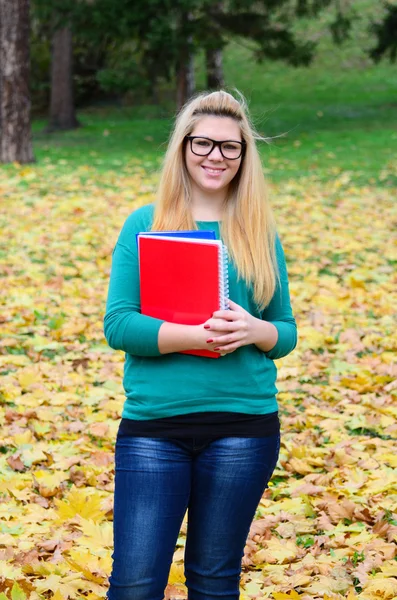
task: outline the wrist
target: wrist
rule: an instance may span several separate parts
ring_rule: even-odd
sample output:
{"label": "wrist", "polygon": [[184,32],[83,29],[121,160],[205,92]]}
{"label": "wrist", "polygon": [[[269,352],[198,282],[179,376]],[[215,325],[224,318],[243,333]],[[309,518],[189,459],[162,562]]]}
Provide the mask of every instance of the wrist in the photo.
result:
{"label": "wrist", "polygon": [[278,338],[278,331],[276,327],[271,323],[267,321],[261,319],[255,318],[256,322],[255,323],[253,335],[254,340],[253,343],[260,349],[265,352],[269,351],[276,345]]}
{"label": "wrist", "polygon": [[186,325],[186,335],[187,343],[190,344],[188,349],[197,350],[202,349],[203,345],[202,340],[204,330],[202,325]]}
{"label": "wrist", "polygon": [[187,350],[200,349],[198,330],[198,326],[179,324],[165,321],[160,327],[158,337],[158,344],[160,353],[165,354],[173,352],[177,352]]}

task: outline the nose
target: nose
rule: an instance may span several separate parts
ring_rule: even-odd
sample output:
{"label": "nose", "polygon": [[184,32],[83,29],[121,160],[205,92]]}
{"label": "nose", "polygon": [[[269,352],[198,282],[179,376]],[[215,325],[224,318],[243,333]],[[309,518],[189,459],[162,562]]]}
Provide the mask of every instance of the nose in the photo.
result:
{"label": "nose", "polygon": [[214,146],[214,147],[207,157],[213,160],[223,161],[223,157],[220,151],[220,147],[218,146]]}

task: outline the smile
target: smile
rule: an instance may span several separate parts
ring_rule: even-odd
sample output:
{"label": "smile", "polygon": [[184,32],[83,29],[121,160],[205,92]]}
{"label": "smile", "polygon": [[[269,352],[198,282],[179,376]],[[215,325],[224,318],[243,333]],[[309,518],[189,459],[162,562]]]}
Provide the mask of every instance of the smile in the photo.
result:
{"label": "smile", "polygon": [[220,174],[226,169],[215,169],[203,166],[202,168],[207,172],[210,174],[216,174],[214,175]]}

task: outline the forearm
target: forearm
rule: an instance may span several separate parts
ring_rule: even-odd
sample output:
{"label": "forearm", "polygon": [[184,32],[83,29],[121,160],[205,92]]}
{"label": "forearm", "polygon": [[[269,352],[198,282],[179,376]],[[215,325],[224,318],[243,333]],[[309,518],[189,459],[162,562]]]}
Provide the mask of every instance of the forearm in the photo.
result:
{"label": "forearm", "polygon": [[163,322],[158,333],[158,347],[161,354],[165,354],[175,352],[179,352],[185,350],[191,350],[199,348],[197,337],[197,326],[179,324],[168,322]]}
{"label": "forearm", "polygon": [[275,320],[271,322],[267,321],[267,323],[277,329],[277,340],[275,345],[270,350],[266,350],[265,352],[268,358],[274,360],[282,358],[286,356],[293,351],[297,344],[297,329],[295,321],[292,317],[289,321],[281,321]]}
{"label": "forearm", "polygon": [[271,323],[267,321],[261,319],[255,318],[253,336],[254,334],[254,344],[261,350],[265,352],[269,352],[276,345],[278,338],[278,331],[276,327]]}
{"label": "forearm", "polygon": [[117,350],[121,350],[132,355],[143,356],[160,356],[160,352],[158,348],[158,331],[163,321],[159,319],[154,318],[143,315],[135,311],[128,311],[117,310],[106,312],[104,320],[104,335],[110,347]]}

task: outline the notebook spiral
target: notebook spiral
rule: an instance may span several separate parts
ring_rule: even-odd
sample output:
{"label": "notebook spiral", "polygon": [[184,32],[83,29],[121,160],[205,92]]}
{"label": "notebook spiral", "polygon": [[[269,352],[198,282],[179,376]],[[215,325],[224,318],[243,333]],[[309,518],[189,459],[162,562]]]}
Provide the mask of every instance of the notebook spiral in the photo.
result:
{"label": "notebook spiral", "polygon": [[225,310],[229,309],[229,303],[228,305],[229,295],[229,284],[228,263],[228,259],[229,255],[227,247],[225,244],[222,244],[221,250],[219,253],[219,278],[220,276],[219,295],[220,293],[219,302],[220,310]]}

